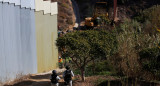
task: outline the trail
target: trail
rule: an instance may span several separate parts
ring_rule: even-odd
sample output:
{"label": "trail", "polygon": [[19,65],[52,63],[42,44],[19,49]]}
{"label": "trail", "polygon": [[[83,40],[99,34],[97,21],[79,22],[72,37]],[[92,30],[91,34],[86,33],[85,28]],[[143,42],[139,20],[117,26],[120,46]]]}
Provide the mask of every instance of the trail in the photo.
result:
{"label": "trail", "polygon": [[[37,74],[34,74],[28,77],[30,78],[26,79],[25,79],[21,81],[17,82],[10,82],[14,84],[3,85],[6,86],[51,86],[50,78],[51,74],[51,70],[50,72]],[[64,82],[62,76],[63,73],[65,69],[57,69],[57,72],[61,79],[59,82],[61,84],[58,86],[64,86]]]}
{"label": "trail", "polygon": [[[28,78],[18,81],[14,80],[14,81],[9,83],[5,85],[2,86],[51,86],[51,82],[50,79],[51,73],[53,71],[49,71],[51,72],[36,74],[33,74],[28,77]],[[58,76],[60,76],[61,79],[59,81],[59,86],[64,86],[64,81],[62,77],[62,75],[65,70],[66,69],[56,69]],[[73,80],[73,86],[94,86],[89,84],[90,83],[82,82],[77,81],[79,80],[74,80],[74,78],[72,78]]]}

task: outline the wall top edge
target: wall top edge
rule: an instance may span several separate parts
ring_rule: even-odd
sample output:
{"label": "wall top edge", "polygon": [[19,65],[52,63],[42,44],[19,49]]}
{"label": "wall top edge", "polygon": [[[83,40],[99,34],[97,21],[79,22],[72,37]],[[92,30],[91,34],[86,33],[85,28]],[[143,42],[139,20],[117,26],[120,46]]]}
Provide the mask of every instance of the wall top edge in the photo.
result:
{"label": "wall top edge", "polygon": [[41,10],[39,11],[35,11],[34,9],[34,12],[38,12],[36,13],[41,12],[42,12],[43,15],[51,15],[49,16],[59,15],[57,14],[47,13],[43,13],[45,12]]}
{"label": "wall top edge", "polygon": [[47,1],[39,0],[28,0],[28,2],[27,2],[24,0],[0,0],[1,4],[2,3],[14,4],[16,6],[21,6],[19,7],[29,9],[37,11],[41,11],[41,10],[45,12],[44,14],[52,14],[50,15],[58,14],[58,3],[56,2]]}

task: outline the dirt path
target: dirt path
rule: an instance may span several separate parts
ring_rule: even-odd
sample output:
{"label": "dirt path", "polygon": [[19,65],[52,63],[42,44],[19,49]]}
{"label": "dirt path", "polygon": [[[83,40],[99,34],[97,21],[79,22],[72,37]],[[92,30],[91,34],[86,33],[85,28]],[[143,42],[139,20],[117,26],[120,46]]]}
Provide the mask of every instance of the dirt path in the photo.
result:
{"label": "dirt path", "polygon": [[[9,83],[3,86],[51,86],[50,78],[51,74],[52,71],[49,71],[51,72],[37,74],[33,74],[28,76],[25,76],[15,80],[14,81]],[[96,86],[93,84],[100,82],[98,81],[103,81],[109,79],[109,80],[113,80],[116,79],[110,76],[96,76],[86,77],[86,81],[85,82],[81,82],[80,77],[81,76],[77,75],[73,78],[73,86]],[[65,70],[66,69],[57,69],[57,72],[61,79],[59,82],[60,85],[58,86],[64,86],[64,81],[62,77],[62,75]],[[111,85],[114,86],[118,86],[116,85]],[[106,84],[105,86],[107,86]]]}
{"label": "dirt path", "polygon": [[[4,85],[5,86],[51,86],[50,78],[51,74],[52,71],[49,72],[45,73],[34,74],[25,76],[24,76],[20,78],[16,79],[13,81]],[[74,79],[76,78],[80,78],[78,75],[74,77],[73,80],[73,86],[94,86],[89,83],[87,82],[82,82],[78,79]],[[59,80],[59,86],[64,86],[64,81],[62,75],[65,70],[66,69],[56,69],[59,76],[60,76],[61,80]]]}
{"label": "dirt path", "polygon": [[[26,79],[18,81],[14,81],[6,85],[3,86],[51,86],[50,80],[51,72],[50,70],[50,72],[37,74],[33,74],[31,75]],[[57,72],[61,79],[60,82],[60,86],[65,86],[63,84],[64,82],[62,76],[63,73],[65,69],[57,69]]]}

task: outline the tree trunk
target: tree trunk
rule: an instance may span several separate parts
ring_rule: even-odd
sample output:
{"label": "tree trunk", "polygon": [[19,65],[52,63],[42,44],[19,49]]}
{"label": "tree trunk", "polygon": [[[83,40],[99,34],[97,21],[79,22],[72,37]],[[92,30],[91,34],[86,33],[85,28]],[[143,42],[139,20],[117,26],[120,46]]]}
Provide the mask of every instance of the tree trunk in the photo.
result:
{"label": "tree trunk", "polygon": [[113,21],[116,21],[117,17],[117,0],[114,0],[114,14]]}
{"label": "tree trunk", "polygon": [[83,69],[81,69],[81,76],[83,83],[85,80],[85,70]]}

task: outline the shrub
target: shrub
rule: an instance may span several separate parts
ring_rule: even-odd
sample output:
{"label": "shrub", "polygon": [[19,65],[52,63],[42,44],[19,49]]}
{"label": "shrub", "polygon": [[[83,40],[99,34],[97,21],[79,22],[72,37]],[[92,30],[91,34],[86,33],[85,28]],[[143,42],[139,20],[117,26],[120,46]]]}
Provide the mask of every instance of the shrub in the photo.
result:
{"label": "shrub", "polygon": [[159,76],[160,74],[160,50],[157,46],[156,48],[151,48],[143,49],[143,50],[139,52],[140,57],[140,61],[144,70],[146,70],[152,73],[157,76]]}
{"label": "shrub", "polygon": [[141,27],[142,28],[140,23],[136,21],[132,21],[126,20],[123,24],[119,25],[121,26],[117,28],[118,35],[117,33],[118,45],[118,53],[110,59],[113,64],[117,66],[116,69],[118,72],[119,70],[119,74],[124,75],[130,77],[141,77],[143,75],[142,71],[142,67],[140,63],[139,65],[139,52],[145,48],[151,48],[156,47],[159,42],[160,42],[160,35],[158,33],[154,35],[151,35],[145,34],[141,31]]}
{"label": "shrub", "polygon": [[73,24],[73,21],[71,19],[67,19],[67,23],[71,25]]}
{"label": "shrub", "polygon": [[[92,64],[88,65],[87,69],[86,67],[87,71],[86,73],[88,76],[93,75],[115,75],[116,73],[116,72],[113,66],[109,61],[105,60],[106,61],[98,62],[97,61],[96,65]],[[94,70],[92,69],[95,68]],[[93,73],[93,71],[94,71],[94,72]]]}
{"label": "shrub", "polygon": [[64,3],[62,3],[62,6],[69,9],[69,5]]}
{"label": "shrub", "polygon": [[116,28],[118,32],[119,34],[119,32],[123,34],[124,32],[124,34],[133,33],[140,33],[142,28],[142,27],[141,23],[137,22],[136,20],[132,20],[132,21],[128,19],[124,19],[126,20],[121,24],[120,25],[120,26]]}
{"label": "shrub", "polygon": [[145,31],[152,32],[153,34],[153,29],[156,30],[159,28],[160,28],[160,5],[154,5],[156,6],[152,6],[152,7],[147,9],[140,12],[138,16],[135,17],[135,19],[139,22],[144,23],[144,29],[148,28],[149,25],[149,29],[148,29]]}
{"label": "shrub", "polygon": [[160,52],[159,48],[146,48],[148,49],[144,49],[139,52],[140,58],[141,59],[155,59],[155,57],[159,57],[158,56],[160,53]]}

